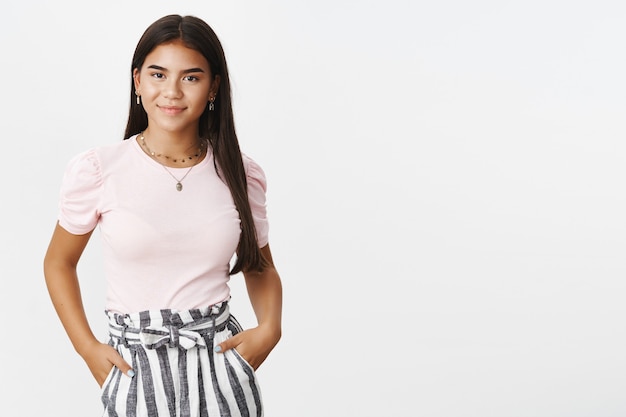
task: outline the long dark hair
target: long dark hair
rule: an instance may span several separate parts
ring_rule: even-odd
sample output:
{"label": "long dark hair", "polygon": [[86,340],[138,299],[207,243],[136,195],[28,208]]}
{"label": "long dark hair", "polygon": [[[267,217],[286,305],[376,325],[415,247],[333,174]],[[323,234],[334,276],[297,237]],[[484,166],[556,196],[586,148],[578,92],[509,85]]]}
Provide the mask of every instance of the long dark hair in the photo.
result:
{"label": "long dark hair", "polygon": [[215,169],[230,190],[241,221],[241,234],[237,249],[237,258],[230,273],[235,274],[241,271],[262,270],[268,263],[259,249],[254,223],[248,198],[246,175],[234,123],[229,76],[224,51],[216,34],[206,22],[193,16],[168,15],[157,20],[148,27],[138,42],[132,59],[131,72],[130,109],[124,139],[128,139],[146,129],[148,125],[147,115],[142,105],[136,103],[132,74],[135,69],[140,70],[148,54],[161,44],[181,40],[184,45],[201,53],[207,59],[213,77],[219,74],[220,80],[219,88],[214,103],[214,111],[205,110],[199,120],[199,136],[208,139],[214,155]]}

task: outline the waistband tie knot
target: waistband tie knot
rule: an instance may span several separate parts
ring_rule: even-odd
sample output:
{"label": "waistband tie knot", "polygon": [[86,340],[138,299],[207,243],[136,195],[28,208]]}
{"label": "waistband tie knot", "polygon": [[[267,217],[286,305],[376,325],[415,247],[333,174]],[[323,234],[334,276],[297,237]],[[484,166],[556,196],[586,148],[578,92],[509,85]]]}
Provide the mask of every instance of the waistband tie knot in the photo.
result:
{"label": "waistband tie knot", "polygon": [[170,347],[181,347],[185,349],[189,349],[195,346],[206,347],[206,343],[201,334],[196,331],[178,327],[175,325],[168,325],[161,327],[146,327],[140,330],[139,334],[139,338],[142,344],[148,349],[155,349],[167,344]]}

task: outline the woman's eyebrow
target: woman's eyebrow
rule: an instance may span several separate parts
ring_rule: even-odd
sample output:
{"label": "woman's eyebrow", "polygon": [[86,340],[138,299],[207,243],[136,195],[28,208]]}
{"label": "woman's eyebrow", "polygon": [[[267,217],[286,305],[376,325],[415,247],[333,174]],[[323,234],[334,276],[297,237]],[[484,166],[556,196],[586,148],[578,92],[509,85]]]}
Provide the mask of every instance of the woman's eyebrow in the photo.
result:
{"label": "woman's eyebrow", "polygon": [[[198,67],[199,68],[192,68],[184,70],[181,72],[186,74],[188,73],[205,72],[203,69]],[[169,71],[165,68],[157,65],[152,65],[148,66],[148,68],[153,69],[160,71],[166,72]]]}

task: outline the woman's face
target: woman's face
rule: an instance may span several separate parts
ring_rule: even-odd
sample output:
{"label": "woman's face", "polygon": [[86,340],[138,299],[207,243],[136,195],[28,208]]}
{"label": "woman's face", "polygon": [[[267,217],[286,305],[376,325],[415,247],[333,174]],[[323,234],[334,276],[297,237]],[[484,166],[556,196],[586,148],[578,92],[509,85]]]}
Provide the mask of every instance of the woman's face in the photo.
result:
{"label": "woman's face", "polygon": [[220,77],[213,79],[208,62],[200,52],[187,47],[180,41],[158,45],[152,52],[148,54],[140,71],[135,70],[133,75],[136,91],[141,97],[142,104],[148,116],[149,125],[151,129],[159,129],[172,133],[196,133],[198,128],[198,121],[205,109],[210,98],[216,95]]}

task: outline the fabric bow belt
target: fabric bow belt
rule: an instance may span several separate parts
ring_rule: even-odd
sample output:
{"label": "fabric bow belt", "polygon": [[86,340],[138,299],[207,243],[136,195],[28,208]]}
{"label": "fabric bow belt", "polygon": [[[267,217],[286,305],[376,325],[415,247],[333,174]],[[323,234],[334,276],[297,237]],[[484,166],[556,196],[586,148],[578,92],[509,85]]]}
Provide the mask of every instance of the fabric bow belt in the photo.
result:
{"label": "fabric bow belt", "polygon": [[195,346],[206,347],[206,342],[203,336],[196,331],[185,329],[180,329],[174,326],[164,326],[166,327],[154,328],[145,328],[140,330],[139,337],[140,342],[148,349],[155,349],[167,344],[170,347],[177,347],[179,346],[185,349],[189,349]]}
{"label": "fabric bow belt", "polygon": [[[206,337],[225,328],[230,316],[228,307],[225,303],[221,308],[214,308],[205,311],[195,310],[193,315],[173,314],[165,320],[155,313],[154,317],[149,317],[149,322],[144,318],[143,322],[140,317],[136,317],[114,313],[109,314],[109,333],[115,344],[132,345],[142,344],[146,349],[155,349],[166,345],[170,347],[179,347],[185,349],[190,349],[194,347],[207,348]],[[136,325],[141,322],[141,326]]]}

